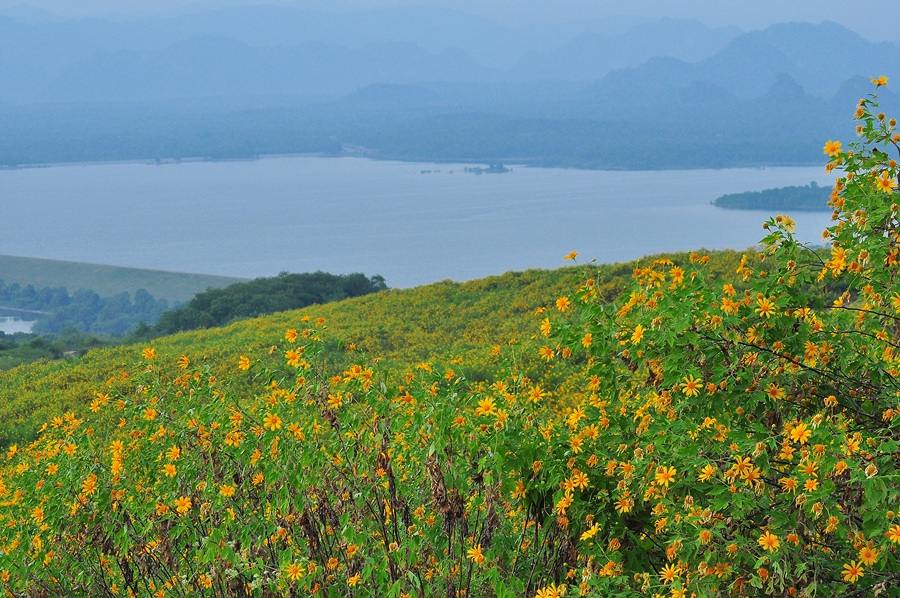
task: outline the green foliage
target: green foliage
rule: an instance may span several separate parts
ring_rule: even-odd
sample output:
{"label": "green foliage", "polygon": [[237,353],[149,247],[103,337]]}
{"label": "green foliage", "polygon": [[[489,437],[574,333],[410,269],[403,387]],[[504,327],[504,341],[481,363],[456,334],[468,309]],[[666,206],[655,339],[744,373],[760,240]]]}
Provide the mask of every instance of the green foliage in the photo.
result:
{"label": "green foliage", "polygon": [[162,315],[158,323],[147,330],[139,332],[138,336],[157,336],[190,330],[224,325],[235,320],[335,301],[381,291],[387,288],[383,279],[379,275],[369,278],[362,274],[334,275],[322,272],[295,274],[283,273],[276,277],[257,279],[249,282],[237,283],[221,289],[210,289],[197,295],[185,305]]}
{"label": "green foliage", "polygon": [[67,358],[74,359],[91,349],[105,346],[107,342],[92,336],[79,333],[69,333],[56,337],[48,338],[37,335],[25,334],[6,335],[0,332],[0,370],[5,370],[35,361]]}
{"label": "green foliage", "polygon": [[729,209],[758,210],[773,211],[777,210],[794,211],[830,211],[827,202],[829,190],[819,186],[814,181],[805,186],[792,186],[763,190],[763,191],[728,194],[719,197],[712,203],[719,207]]}
{"label": "green foliage", "polygon": [[167,300],[158,300],[143,289],[138,289],[133,297],[126,291],[110,297],[102,297],[93,291],[81,290],[71,293],[64,287],[48,288],[36,288],[31,285],[7,284],[0,280],[0,306],[35,311],[37,320],[33,328],[36,333],[58,335],[67,330],[119,337],[131,332],[138,324],[155,322],[169,307]]}

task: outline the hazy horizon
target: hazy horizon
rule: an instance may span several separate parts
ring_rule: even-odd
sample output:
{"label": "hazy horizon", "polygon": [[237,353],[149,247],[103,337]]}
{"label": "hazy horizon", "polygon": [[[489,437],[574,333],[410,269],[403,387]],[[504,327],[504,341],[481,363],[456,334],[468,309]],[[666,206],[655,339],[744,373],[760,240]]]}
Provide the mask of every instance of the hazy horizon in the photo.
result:
{"label": "hazy horizon", "polygon": [[859,0],[851,5],[841,0],[798,0],[788,3],[778,0],[759,0],[751,4],[733,1],[685,0],[676,5],[661,7],[653,0],[632,0],[628,6],[607,0],[561,0],[551,5],[533,0],[336,0],[329,1],[263,0],[176,0],[134,1],[125,6],[115,0],[86,0],[76,3],[60,0],[0,0],[0,11],[37,9],[62,17],[86,17],[131,18],[175,15],[230,6],[271,5],[345,11],[351,14],[357,11],[397,7],[425,6],[468,13],[513,26],[549,25],[617,18],[657,19],[664,18],[692,19],[711,26],[735,26],[747,29],[754,29],[785,21],[818,22],[829,20],[836,22],[876,41],[900,41],[896,25],[900,18],[900,3],[892,0]]}

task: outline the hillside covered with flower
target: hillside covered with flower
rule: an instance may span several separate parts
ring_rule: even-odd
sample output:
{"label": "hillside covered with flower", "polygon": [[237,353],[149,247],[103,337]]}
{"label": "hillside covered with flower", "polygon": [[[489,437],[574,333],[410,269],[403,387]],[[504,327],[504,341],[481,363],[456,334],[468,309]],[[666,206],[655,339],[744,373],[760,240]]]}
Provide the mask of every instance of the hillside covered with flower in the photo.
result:
{"label": "hillside covered with flower", "polygon": [[900,134],[871,95],[857,106],[858,141],[826,143],[827,168],[839,175],[828,202],[835,212],[820,248],[802,245],[788,216],[769,218],[760,250],[737,258],[701,253],[641,260],[623,283],[620,268],[589,266],[388,293],[156,340],[153,345],[96,351],[77,363],[35,364],[0,374],[5,405],[0,495],[0,592],[10,596],[531,596],[895,595],[900,584],[900,211],[898,189]]}

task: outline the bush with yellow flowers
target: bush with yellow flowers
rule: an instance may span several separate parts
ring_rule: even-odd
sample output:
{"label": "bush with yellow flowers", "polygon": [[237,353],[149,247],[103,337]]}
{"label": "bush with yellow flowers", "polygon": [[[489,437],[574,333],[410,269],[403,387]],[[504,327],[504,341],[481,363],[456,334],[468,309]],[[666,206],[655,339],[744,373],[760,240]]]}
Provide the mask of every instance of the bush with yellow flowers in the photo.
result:
{"label": "bush with yellow flowers", "polygon": [[[822,235],[832,244],[825,253],[797,242],[792,219],[782,215],[767,221],[763,252],[742,262],[736,273],[746,288],[706,279],[703,255],[679,265],[665,259],[635,271],[635,286],[613,309],[595,302],[590,284],[580,290],[581,313],[560,326],[560,343],[571,348],[588,337],[585,400],[576,400],[559,418],[538,424],[560,430],[548,435],[546,450],[565,460],[568,473],[562,489],[554,489],[556,523],[575,529],[569,537],[578,540],[579,576],[604,594],[635,592],[708,595],[722,593],[809,595],[854,591],[864,595],[893,594],[900,585],[900,476],[898,472],[900,372],[900,230],[898,226],[897,161],[898,141],[895,122],[878,113],[873,95],[858,104],[859,140],[847,152],[834,140],[825,145],[829,171],[842,170],[832,193],[833,223]],[[542,478],[525,475],[528,489]]]}
{"label": "bush with yellow flowers", "polygon": [[830,200],[835,212],[826,250],[800,244],[786,215],[769,219],[762,252],[745,255],[731,281],[711,273],[707,255],[655,260],[636,266],[630,288],[611,304],[596,271],[586,270],[584,282],[538,311],[537,343],[482,347],[494,359],[491,374],[469,379],[456,360],[382,369],[336,347],[323,321],[302,320],[276,343],[235,356],[225,372],[205,359],[171,358],[151,347],[127,357],[138,364],[92,398],[89,409],[54,418],[28,447],[8,446],[0,474],[0,592],[12,596],[512,596],[719,595],[893,595],[900,584],[900,444],[900,308],[897,164],[889,155],[900,143],[894,122],[878,113],[872,96],[859,104],[860,140],[847,151],[837,141],[826,144],[830,170],[842,171]]}

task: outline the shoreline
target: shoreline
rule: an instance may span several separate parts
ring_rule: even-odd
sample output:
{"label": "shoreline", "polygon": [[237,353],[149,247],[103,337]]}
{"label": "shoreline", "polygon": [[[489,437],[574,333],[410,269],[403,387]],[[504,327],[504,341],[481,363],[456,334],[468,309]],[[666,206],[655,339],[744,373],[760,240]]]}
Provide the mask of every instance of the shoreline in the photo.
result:
{"label": "shoreline", "polygon": [[28,170],[76,166],[106,166],[129,165],[164,166],[187,164],[210,163],[251,162],[275,159],[296,158],[313,158],[332,159],[351,158],[383,162],[391,162],[404,164],[480,166],[490,164],[501,164],[515,168],[526,168],[617,172],[701,171],[706,170],[764,170],[772,168],[805,168],[821,166],[819,162],[803,163],[755,163],[726,165],[670,166],[617,167],[611,166],[595,166],[560,163],[514,157],[500,160],[494,159],[476,160],[465,158],[414,158],[386,155],[379,156],[360,152],[326,153],[314,152],[262,154],[256,156],[220,158],[197,156],[177,158],[139,158],[96,160],[81,160],[16,164],[0,164],[0,174],[7,171]]}

